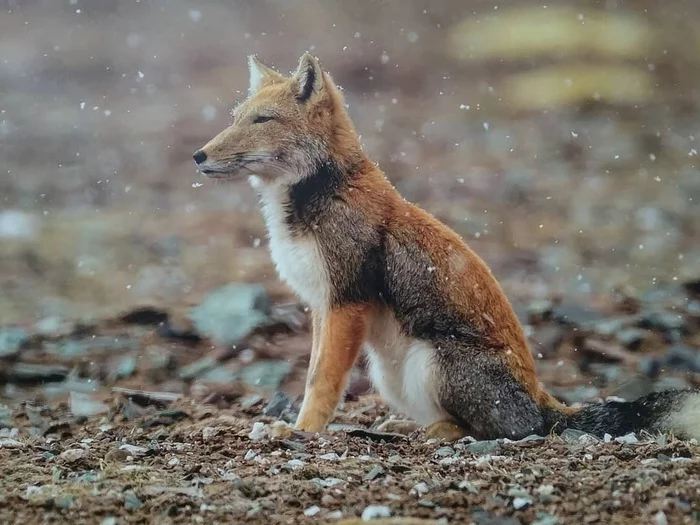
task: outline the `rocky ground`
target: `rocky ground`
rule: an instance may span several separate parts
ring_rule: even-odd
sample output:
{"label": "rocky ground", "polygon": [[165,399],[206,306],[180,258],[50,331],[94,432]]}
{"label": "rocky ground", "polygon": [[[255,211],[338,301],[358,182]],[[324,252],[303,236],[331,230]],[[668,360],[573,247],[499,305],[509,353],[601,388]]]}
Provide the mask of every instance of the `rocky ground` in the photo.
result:
{"label": "rocky ground", "polygon": [[[257,523],[353,522],[376,518],[378,523],[692,523],[700,519],[700,464],[698,443],[678,441],[671,436],[632,435],[602,440],[571,430],[560,436],[477,442],[469,438],[450,444],[426,440],[420,430],[406,435],[377,432],[377,426],[393,415],[370,390],[360,364],[354,374],[344,402],[328,431],[320,435],[284,432],[276,421],[293,421],[299,404],[309,344],[307,313],[294,303],[276,304],[262,286],[233,284],[213,292],[192,309],[176,312],[144,307],[107,320],[79,325],[49,318],[29,328],[0,331],[0,379],[4,384],[0,414],[0,454],[4,475],[0,483],[0,518],[3,522],[102,523],[170,522]],[[598,400],[610,395],[631,399],[654,390],[700,385],[700,282],[690,281],[646,296],[619,289],[595,306],[543,300],[515,306],[528,332],[542,379],[557,396],[570,403]]]}

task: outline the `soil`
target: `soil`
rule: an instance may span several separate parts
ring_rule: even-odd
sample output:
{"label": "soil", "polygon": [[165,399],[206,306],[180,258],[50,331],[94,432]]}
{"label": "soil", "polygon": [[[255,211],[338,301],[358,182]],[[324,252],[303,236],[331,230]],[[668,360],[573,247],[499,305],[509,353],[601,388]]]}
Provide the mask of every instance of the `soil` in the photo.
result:
{"label": "soil", "polygon": [[[41,416],[54,422],[42,436],[20,441],[3,437],[0,453],[4,474],[0,482],[0,521],[7,523],[139,523],[353,523],[371,504],[385,507],[404,524],[407,517],[422,518],[424,523],[694,523],[699,517],[700,465],[698,445],[659,437],[632,443],[594,441],[587,436],[567,440],[560,437],[495,444],[488,454],[471,453],[469,441],[448,445],[425,440],[419,431],[409,436],[373,434],[354,436],[350,430],[339,429],[315,436],[297,432],[285,439],[254,435],[253,422],[272,423],[274,418],[260,416],[261,402],[245,408],[239,404],[223,409],[183,400],[131,420],[124,415],[128,399],[112,399],[110,416],[81,423],[66,421],[60,408],[42,412]],[[334,424],[365,428],[386,415],[388,410],[373,396],[346,403]],[[21,408],[14,413],[17,421],[27,420]]]}

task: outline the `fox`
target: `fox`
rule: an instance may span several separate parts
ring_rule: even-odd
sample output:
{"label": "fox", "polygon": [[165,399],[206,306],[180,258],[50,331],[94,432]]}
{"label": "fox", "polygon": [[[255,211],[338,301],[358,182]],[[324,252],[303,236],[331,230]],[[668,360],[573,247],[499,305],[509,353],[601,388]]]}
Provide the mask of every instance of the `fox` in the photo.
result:
{"label": "fox", "polygon": [[296,70],[287,76],[262,63],[255,54],[248,57],[249,81],[248,96],[232,110],[232,123],[192,155],[199,172],[210,178],[230,181],[247,178],[258,197],[267,232],[270,254],[278,275],[310,310],[312,339],[304,392],[294,430],[321,433],[332,419],[346,389],[350,372],[364,351],[370,380],[380,397],[393,409],[409,419],[391,419],[381,426],[391,431],[392,424],[408,423],[424,430],[425,437],[454,442],[468,435],[476,439],[521,439],[531,435],[559,434],[569,427],[597,436],[620,436],[631,432],[670,433],[681,439],[700,439],[700,390],[657,391],[633,401],[606,401],[571,408],[548,393],[537,376],[533,355],[513,308],[490,268],[455,231],[415,204],[403,198],[376,163],[367,156],[347,110],[342,91],[308,51],[300,59]]}

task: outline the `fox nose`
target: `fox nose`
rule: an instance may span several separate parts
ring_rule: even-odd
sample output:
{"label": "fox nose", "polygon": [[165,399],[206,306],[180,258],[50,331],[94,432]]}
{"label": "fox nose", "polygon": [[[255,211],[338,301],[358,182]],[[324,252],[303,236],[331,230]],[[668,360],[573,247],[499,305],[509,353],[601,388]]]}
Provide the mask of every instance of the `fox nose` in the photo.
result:
{"label": "fox nose", "polygon": [[202,150],[198,150],[193,154],[193,158],[196,163],[199,164],[203,163],[207,158],[207,154]]}

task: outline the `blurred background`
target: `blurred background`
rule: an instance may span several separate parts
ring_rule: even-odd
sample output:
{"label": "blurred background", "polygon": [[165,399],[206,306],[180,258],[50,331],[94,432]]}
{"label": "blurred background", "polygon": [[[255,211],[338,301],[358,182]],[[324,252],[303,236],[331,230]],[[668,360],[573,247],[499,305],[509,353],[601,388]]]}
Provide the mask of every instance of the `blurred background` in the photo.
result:
{"label": "blurred background", "polygon": [[593,294],[623,283],[645,288],[678,279],[700,267],[700,173],[697,169],[700,127],[695,108],[700,94],[700,4],[691,0],[649,1],[500,1],[335,1],[29,0],[5,0],[0,18],[0,317],[5,322],[57,314],[78,316],[146,301],[181,301],[229,281],[266,282],[278,291],[253,193],[244,182],[220,186],[197,176],[190,154],[228,124],[230,107],[247,92],[247,55],[253,53],[285,74],[293,70],[302,51],[311,50],[345,90],[350,113],[368,151],[402,193],[453,226],[487,259],[512,295]]}
{"label": "blurred background", "polygon": [[[247,55],[254,54],[283,73],[291,72],[305,49],[315,54],[345,92],[349,109],[367,151],[401,192],[456,229],[491,266],[516,306],[523,304],[540,315],[556,297],[591,305],[623,297],[617,308],[697,280],[700,270],[700,171],[697,164],[700,145],[700,3],[694,0],[555,0],[546,3],[523,0],[362,1],[212,0],[1,0],[0,21],[0,326],[33,326],[42,333],[56,333],[65,320],[101,319],[145,305],[167,309],[198,304],[211,292],[229,283],[261,283],[274,304],[293,301],[288,289],[279,283],[268,255],[264,227],[253,192],[245,182],[217,184],[198,175],[190,155],[229,123],[229,110],[248,90]],[[657,348],[684,337],[685,357],[696,355],[699,304],[682,295],[689,322],[671,314],[634,323],[677,335],[661,340]],[[579,314],[581,324],[591,318],[571,309],[560,320]],[[561,331],[554,331],[550,344],[559,346]],[[625,333],[635,343],[645,335]],[[625,353],[616,360],[637,363]]]}

